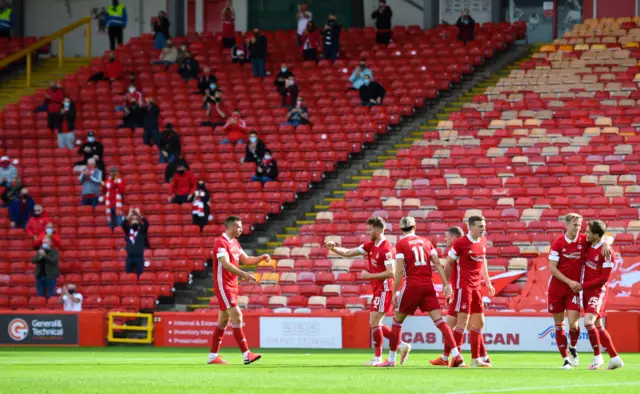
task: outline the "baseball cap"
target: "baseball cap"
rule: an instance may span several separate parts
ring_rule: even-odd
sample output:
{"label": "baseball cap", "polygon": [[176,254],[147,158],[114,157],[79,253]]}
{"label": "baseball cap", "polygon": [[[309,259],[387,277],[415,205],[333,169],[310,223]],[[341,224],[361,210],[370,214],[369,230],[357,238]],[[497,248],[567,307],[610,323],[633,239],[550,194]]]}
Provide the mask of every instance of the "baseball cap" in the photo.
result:
{"label": "baseball cap", "polygon": [[8,161],[10,160],[8,156],[2,156],[1,158],[0,156],[0,161]]}
{"label": "baseball cap", "polygon": [[416,222],[414,217],[408,216],[407,217],[403,217],[400,221],[400,228],[404,230],[404,229],[408,229],[416,226]]}

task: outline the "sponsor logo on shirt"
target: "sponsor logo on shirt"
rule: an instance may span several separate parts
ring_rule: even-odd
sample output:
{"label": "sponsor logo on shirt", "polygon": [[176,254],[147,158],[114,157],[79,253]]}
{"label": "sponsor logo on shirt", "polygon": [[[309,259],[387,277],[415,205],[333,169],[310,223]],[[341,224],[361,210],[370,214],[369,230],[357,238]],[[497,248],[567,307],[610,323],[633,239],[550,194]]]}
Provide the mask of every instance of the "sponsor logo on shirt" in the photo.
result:
{"label": "sponsor logo on shirt", "polygon": [[582,253],[580,252],[576,252],[568,253],[570,254],[565,253],[565,249],[563,249],[562,254],[563,257],[567,259],[577,260],[582,258]]}

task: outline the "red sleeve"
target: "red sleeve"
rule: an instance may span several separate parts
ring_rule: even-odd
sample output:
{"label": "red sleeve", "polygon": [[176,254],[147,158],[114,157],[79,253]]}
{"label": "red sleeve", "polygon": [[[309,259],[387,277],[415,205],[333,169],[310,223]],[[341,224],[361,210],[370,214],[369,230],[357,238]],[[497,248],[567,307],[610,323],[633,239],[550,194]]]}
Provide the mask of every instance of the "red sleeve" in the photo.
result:
{"label": "red sleeve", "polygon": [[373,242],[372,241],[368,241],[359,247],[367,253],[369,253],[371,251],[373,244]]}
{"label": "red sleeve", "polygon": [[393,264],[396,258],[396,253],[395,249],[391,243],[391,242],[387,241],[387,245],[385,249],[385,265],[388,265]]}
{"label": "red sleeve", "polygon": [[600,276],[590,281],[586,282],[582,285],[583,289],[589,289],[602,287],[608,280],[612,270],[611,266],[607,268],[603,268]]}
{"label": "red sleeve", "polygon": [[43,233],[39,235],[36,241],[36,247],[40,248],[42,244],[42,241],[45,235],[45,233]]}
{"label": "red sleeve", "polygon": [[170,193],[171,195],[175,195],[176,193],[176,186],[177,180],[175,176],[174,176],[171,181],[170,188]]}
{"label": "red sleeve", "polygon": [[126,184],[124,180],[125,179],[120,178],[119,190],[120,194],[124,194],[126,189]]}
{"label": "red sleeve", "polygon": [[34,218],[30,218],[27,224],[27,226],[26,231],[28,235],[32,237],[37,235],[39,235],[35,233],[34,225],[33,224],[35,220]]}
{"label": "red sleeve", "polygon": [[561,239],[557,239],[559,240],[554,241],[551,246],[549,252],[548,258],[552,261],[559,261],[562,247],[562,244]]}

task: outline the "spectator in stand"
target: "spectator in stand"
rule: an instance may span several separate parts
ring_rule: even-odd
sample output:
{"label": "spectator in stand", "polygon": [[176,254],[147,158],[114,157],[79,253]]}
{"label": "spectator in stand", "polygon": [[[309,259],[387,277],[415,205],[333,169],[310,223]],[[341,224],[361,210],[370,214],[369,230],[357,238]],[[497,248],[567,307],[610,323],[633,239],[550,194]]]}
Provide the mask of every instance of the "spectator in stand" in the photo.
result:
{"label": "spectator in stand", "polygon": [[184,58],[179,66],[178,72],[183,79],[183,80],[188,81],[193,79],[197,79],[199,72],[199,65],[198,61],[194,58],[190,52],[186,52]]}
{"label": "spectator in stand", "polygon": [[45,213],[42,206],[36,203],[33,208],[33,215],[29,219],[27,223],[26,232],[32,239],[36,248],[40,245],[37,242],[38,238],[41,234],[45,233],[45,227],[51,220],[47,213]]}
{"label": "spectator in stand", "polygon": [[235,32],[235,12],[231,4],[231,1],[228,1],[224,8],[222,12],[222,40],[223,48],[227,49],[231,49],[235,45],[236,41]]}
{"label": "spectator in stand", "polygon": [[95,160],[96,164],[96,168],[100,170],[101,174],[101,180],[104,182],[106,180],[107,174],[105,165],[103,161],[96,155],[94,155],[93,159]]}
{"label": "spectator in stand", "polygon": [[109,61],[105,63],[103,67],[104,71],[93,74],[89,79],[90,82],[107,81],[110,83],[114,81],[122,78],[124,70],[122,64],[116,57],[114,53],[111,53],[109,57]]}
{"label": "spectator in stand", "polygon": [[259,139],[258,135],[255,131],[251,131],[249,135],[249,142],[245,148],[245,156],[241,162],[248,163],[256,163],[260,162],[263,158],[266,151],[266,147],[263,141]]}
{"label": "spectator in stand", "polygon": [[209,88],[211,84],[217,85],[217,79],[215,75],[211,71],[211,67],[204,67],[203,72],[198,79],[198,92],[193,93],[199,93],[204,95]]}
{"label": "spectator in stand", "polygon": [[157,17],[152,19],[152,26],[154,33],[154,49],[159,50],[164,49],[168,40],[170,36],[169,30],[170,26],[170,22],[165,11],[160,11]]}
{"label": "spectator in stand", "polygon": [[250,38],[249,45],[249,49],[250,59],[252,66],[253,75],[256,77],[263,78],[266,76],[266,68],[265,61],[267,53],[268,43],[267,38],[260,33],[259,29],[255,28],[253,31],[253,37]]}
{"label": "spectator in stand", "polygon": [[48,127],[51,131],[53,133],[59,123],[60,112],[66,95],[64,90],[59,82],[57,83],[52,81],[50,88],[45,95],[45,103],[36,109],[36,112],[41,112],[45,109],[47,113]]}
{"label": "spectator in stand", "polygon": [[247,126],[246,121],[242,119],[241,115],[239,110],[234,110],[224,126],[223,129],[227,134],[227,138],[222,140],[220,144],[244,144],[246,139]]}
{"label": "spectator in stand", "polygon": [[172,40],[166,40],[166,46],[162,49],[158,60],[152,62],[152,64],[158,64],[165,65],[165,69],[169,67],[170,65],[175,64],[178,60],[180,53],[178,49],[173,44]]}
{"label": "spectator in stand", "polygon": [[178,166],[184,166],[185,170],[190,170],[190,166],[186,160],[183,156],[178,156],[175,160],[167,165],[165,169],[165,179],[166,183],[171,183],[173,177],[177,171]]}
{"label": "spectator in stand", "polygon": [[189,52],[188,46],[185,44],[181,44],[178,51],[178,57],[176,63],[181,63],[184,59],[186,53]]}
{"label": "spectator in stand", "polygon": [[63,286],[62,289],[61,296],[58,301],[63,304],[63,310],[66,312],[82,312],[82,307],[83,297],[81,293],[77,292],[75,284],[71,283]]}
{"label": "spectator in stand", "polygon": [[312,12],[308,10],[308,4],[297,4],[297,11],[296,15],[297,21],[297,32],[298,46],[301,47],[303,43],[303,33],[307,30],[308,24],[312,19]]}
{"label": "spectator in stand", "polygon": [[360,88],[359,94],[360,96],[362,106],[374,106],[381,105],[387,91],[382,87],[382,85],[375,81],[372,81],[369,76],[365,76],[363,85]]}
{"label": "spectator in stand", "polygon": [[200,233],[202,233],[204,228],[208,223],[210,219],[210,195],[207,189],[204,181],[200,180],[197,185],[197,189],[194,193],[193,201],[192,218],[192,223],[200,228]]}
{"label": "spectator in stand", "polygon": [[78,150],[78,154],[83,154],[83,159],[75,163],[74,166],[85,166],[90,158],[97,156],[102,160],[104,149],[103,144],[95,139],[95,131],[90,131],[87,135],[87,140]]}
{"label": "spectator in stand", "polygon": [[470,15],[469,9],[465,9],[457,21],[456,25],[459,31],[458,40],[463,41],[465,45],[469,42],[474,40],[475,36],[475,21]]}
{"label": "spectator in stand", "polygon": [[75,145],[75,133],[76,111],[76,106],[74,102],[72,102],[70,98],[65,98],[63,105],[60,111],[60,115],[59,124],[57,128],[58,132],[58,145],[60,149],[66,148],[73,152]]}
{"label": "spectator in stand", "polygon": [[18,173],[17,169],[10,161],[9,156],[2,156],[0,159],[0,187],[6,187],[10,184],[16,179],[18,178]]}
{"label": "spectator in stand", "polygon": [[297,101],[299,93],[299,89],[295,81],[294,75],[286,79],[284,88],[280,92],[281,97],[283,102],[281,102],[283,107],[293,107]]}
{"label": "spectator in stand", "polygon": [[243,65],[250,61],[249,56],[249,48],[248,44],[250,43],[250,39],[247,39],[246,42],[239,38],[236,43],[231,50],[231,55],[232,63],[237,64]]}
{"label": "spectator in stand", "polygon": [[296,102],[296,106],[289,111],[287,115],[287,122],[283,123],[286,125],[292,125],[296,127],[301,124],[310,124],[309,120],[309,116],[307,107],[302,104],[304,104],[303,100],[300,96]]}
{"label": "spectator in stand", "polygon": [[276,89],[282,96],[284,92],[282,92],[285,88],[286,80],[289,78],[294,76],[294,74],[289,69],[287,65],[288,64],[283,63],[280,70],[276,76],[274,83],[275,87],[276,85]]}
{"label": "spectator in stand", "polygon": [[146,107],[144,112],[143,125],[144,130],[143,135],[143,143],[148,146],[158,145],[160,137],[159,128],[159,121],[160,109],[158,105],[154,102],[153,98],[147,96],[146,101]]}
{"label": "spectator in stand", "polygon": [[207,117],[211,109],[211,105],[217,102],[216,98],[216,93],[221,92],[218,88],[217,81],[211,81],[204,91],[203,104],[203,108],[207,110]]}
{"label": "spectator in stand", "polygon": [[264,183],[277,180],[278,174],[278,168],[277,163],[275,159],[273,159],[271,150],[267,149],[263,158],[260,162],[256,164],[256,174],[252,177],[252,181],[260,181],[264,186]]}
{"label": "spectator in stand", "polygon": [[[138,86],[136,73],[132,72],[128,72],[125,78],[125,83],[127,87],[132,86],[130,85],[137,86]],[[128,89],[127,91],[122,92],[122,95],[126,95],[128,93]]]}
{"label": "spectator in stand", "polygon": [[328,17],[328,21],[323,30],[322,34],[324,38],[323,55],[324,60],[332,60],[333,63],[337,59],[340,47],[340,37],[342,26],[336,20],[336,16],[331,13]]}
{"label": "spectator in stand", "polygon": [[352,90],[359,90],[362,85],[363,85],[364,81],[364,77],[367,76],[371,79],[373,78],[373,74],[371,70],[367,67],[365,59],[361,59],[359,65],[352,73],[349,80],[352,84]]}
{"label": "spectator in stand", "polygon": [[143,216],[138,208],[134,209],[130,209],[127,218],[122,224],[126,246],[127,255],[125,265],[125,271],[128,273],[136,273],[138,277],[144,272],[144,251],[148,246],[147,239],[149,224],[148,220]]}
{"label": "spectator in stand", "polygon": [[43,238],[47,237],[51,238],[52,244],[56,250],[61,251],[62,249],[62,243],[60,235],[56,232],[54,224],[50,222],[46,224],[43,232],[40,233],[35,241],[35,249],[38,249],[42,247]]}
{"label": "spectator in stand", "polygon": [[180,137],[173,127],[172,123],[167,123],[163,132],[160,137],[159,145],[160,155],[160,163],[170,163],[174,161],[180,155],[181,151],[181,144]]}
{"label": "spectator in stand", "polygon": [[2,194],[2,198],[3,206],[8,208],[12,202],[18,199],[21,190],[23,186],[19,178],[15,178],[9,185],[5,186]]}
{"label": "spectator in stand", "polygon": [[112,4],[107,9],[107,16],[105,23],[108,29],[108,34],[110,45],[110,50],[115,51],[117,45],[123,45],[123,32],[127,24],[127,12],[124,5],[120,4],[118,0],[112,0]]}
{"label": "spectator in stand", "polygon": [[315,61],[317,64],[318,58],[317,54],[320,43],[320,34],[315,25],[313,21],[309,21],[306,29],[302,35],[302,48],[303,59],[306,61]]}
{"label": "spectator in stand", "polygon": [[119,176],[117,167],[112,166],[109,171],[109,175],[102,185],[102,190],[104,198],[105,207],[107,218],[107,222],[112,231],[117,227],[121,226],[124,218],[124,195],[126,188],[125,180]]}
{"label": "spectator in stand", "polygon": [[372,15],[372,19],[376,20],[375,24],[377,29],[376,38],[376,43],[388,45],[391,40],[391,20],[393,14],[391,8],[387,5],[385,0],[379,0],[379,7],[373,11]]}
{"label": "spectator in stand", "polygon": [[83,206],[92,206],[94,209],[98,203],[101,190],[102,178],[102,172],[96,166],[96,160],[92,158],[87,161],[87,167],[81,173],[79,180],[82,185],[82,189],[81,193]]}
{"label": "spectator in stand", "polygon": [[207,121],[201,122],[200,126],[209,126],[215,129],[215,127],[220,126],[224,126],[227,120],[229,111],[227,107],[223,104],[223,95],[221,90],[215,90],[213,98],[212,103],[207,103]]}
{"label": "spectator in stand", "polygon": [[33,199],[29,194],[27,187],[21,189],[20,193],[20,197],[14,200],[9,207],[10,228],[25,228],[31,216],[32,216],[35,203]]}
{"label": "spectator in stand", "polygon": [[15,22],[15,15],[10,7],[10,3],[5,0],[0,1],[0,38],[11,39],[11,33],[13,26]]}
{"label": "spectator in stand", "polygon": [[194,174],[190,171],[186,170],[186,167],[178,164],[176,173],[171,180],[170,189],[170,195],[167,200],[172,203],[181,204],[192,201],[197,184],[197,180]]}
{"label": "spectator in stand", "polygon": [[136,86],[132,84],[129,86],[128,91],[125,95],[124,106],[118,106],[116,110],[124,110],[125,114],[123,117],[123,123],[117,126],[117,129],[128,128],[133,132],[135,128],[142,127],[144,118],[144,108],[143,110],[144,102],[143,97],[141,92],[137,90]]}
{"label": "spectator in stand", "polygon": [[60,273],[58,265],[59,263],[59,252],[53,247],[51,237],[44,237],[42,241],[42,247],[36,251],[36,253],[31,262],[36,265],[34,272],[36,280],[36,288],[39,296],[44,297],[54,297],[56,294],[55,290],[56,280]]}

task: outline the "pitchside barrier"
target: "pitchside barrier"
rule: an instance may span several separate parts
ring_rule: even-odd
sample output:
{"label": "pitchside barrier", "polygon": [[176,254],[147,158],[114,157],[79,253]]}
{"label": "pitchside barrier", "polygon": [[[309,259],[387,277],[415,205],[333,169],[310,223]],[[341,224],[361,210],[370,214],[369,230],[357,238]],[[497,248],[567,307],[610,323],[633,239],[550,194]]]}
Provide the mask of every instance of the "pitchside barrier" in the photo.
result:
{"label": "pitchside barrier", "polygon": [[[125,316],[118,312],[108,313],[104,311],[67,312],[47,311],[22,311],[0,310],[0,346],[103,346],[112,341],[132,343],[131,338],[123,340],[113,333],[142,331],[133,343],[152,343],[159,347],[208,347],[217,321],[216,311],[203,313],[157,312],[153,314],[135,314]],[[365,349],[371,347],[369,312],[345,313],[315,312],[310,314],[263,314],[247,311],[244,315],[244,332],[250,345],[257,348],[334,349],[350,348]],[[552,321],[549,314],[503,313],[487,313],[484,335],[488,350],[521,351],[557,351]],[[640,312],[611,312],[606,315],[605,323],[615,342],[618,350],[624,352],[640,352]],[[442,337],[427,315],[409,316],[403,325],[402,340],[412,344],[414,349],[442,350]],[[237,347],[230,326],[225,333],[222,347]],[[579,346],[582,351],[588,352],[591,348],[583,324]],[[123,324],[119,321],[133,318],[136,323]],[[384,324],[391,324],[391,317],[387,316]],[[141,325],[142,318],[146,320],[146,325]]]}

